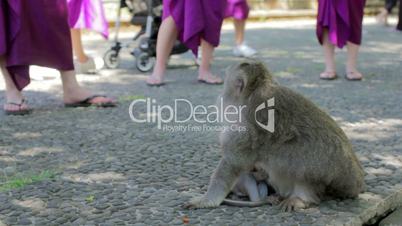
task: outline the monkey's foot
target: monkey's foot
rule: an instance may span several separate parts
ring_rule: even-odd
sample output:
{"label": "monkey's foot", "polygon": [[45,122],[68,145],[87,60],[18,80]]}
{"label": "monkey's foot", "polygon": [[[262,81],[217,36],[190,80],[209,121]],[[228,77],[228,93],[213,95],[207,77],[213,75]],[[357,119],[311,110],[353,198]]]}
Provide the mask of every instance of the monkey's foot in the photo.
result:
{"label": "monkey's foot", "polygon": [[192,198],[189,202],[184,205],[184,208],[189,209],[209,208],[212,208],[217,207],[221,204],[219,202],[211,200],[206,199],[208,198],[202,197],[194,197],[196,198]]}
{"label": "monkey's foot", "polygon": [[301,199],[297,197],[293,197],[283,200],[279,205],[282,210],[282,211],[289,212],[299,209],[303,209],[308,207],[307,203],[305,202]]}

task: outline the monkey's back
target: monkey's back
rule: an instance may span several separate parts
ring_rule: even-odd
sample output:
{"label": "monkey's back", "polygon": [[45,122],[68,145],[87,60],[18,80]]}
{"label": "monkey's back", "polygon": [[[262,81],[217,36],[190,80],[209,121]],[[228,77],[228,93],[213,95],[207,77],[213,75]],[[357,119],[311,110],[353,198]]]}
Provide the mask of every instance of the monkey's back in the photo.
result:
{"label": "monkey's back", "polygon": [[[269,154],[279,161],[274,164],[281,168],[281,172],[286,171],[291,175],[317,185],[324,185],[325,189],[338,196],[345,197],[354,197],[362,190],[364,182],[363,183],[364,172],[355,154],[352,149],[352,145],[343,131],[333,119],[325,112],[308,99],[286,87],[276,86],[272,96],[275,97],[275,131],[270,137],[270,144],[273,149]],[[279,165],[290,167],[287,169]],[[285,136],[287,139],[280,139]]]}

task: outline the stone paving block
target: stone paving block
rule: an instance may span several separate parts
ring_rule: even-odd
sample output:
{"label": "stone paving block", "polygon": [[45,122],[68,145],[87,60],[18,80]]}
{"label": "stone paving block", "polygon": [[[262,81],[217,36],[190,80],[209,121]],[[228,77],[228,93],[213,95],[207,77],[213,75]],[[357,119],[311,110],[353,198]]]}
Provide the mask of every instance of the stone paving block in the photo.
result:
{"label": "stone paving block", "polygon": [[379,223],[379,226],[402,226],[402,208],[399,208],[393,212],[385,218]]}
{"label": "stone paving block", "polygon": [[[215,209],[197,210],[185,210],[181,206],[192,197],[205,192],[210,178],[220,158],[218,132],[205,131],[197,132],[169,132],[161,130],[153,123],[135,123],[131,121],[128,112],[131,101],[139,97],[153,98],[161,105],[171,105],[175,99],[187,98],[197,105],[214,105],[223,87],[202,85],[196,82],[197,68],[190,53],[171,57],[167,73],[168,85],[158,88],[147,87],[143,82],[147,75],[135,70],[134,59],[126,48],[122,51],[120,68],[116,70],[102,70],[99,75],[79,75],[79,80],[91,89],[106,93],[121,100],[120,105],[112,109],[62,109],[62,94],[58,77],[47,81],[33,81],[24,94],[34,109],[33,114],[26,117],[7,117],[0,110],[0,185],[14,176],[37,174],[45,170],[55,172],[55,177],[7,191],[0,191],[0,225],[32,224],[51,225],[135,225],[183,225],[186,221],[191,225],[230,225],[234,224],[269,225],[339,225],[358,226],[380,217],[390,210],[402,206],[402,117],[400,104],[402,95],[402,48],[400,36],[370,22],[364,25],[364,40],[359,59],[361,72],[366,76],[362,82],[349,82],[343,79],[329,82],[319,80],[318,75],[324,69],[321,49],[315,38],[314,21],[298,22],[274,22],[251,24],[247,33],[248,43],[259,50],[259,59],[267,64],[278,82],[304,95],[329,113],[340,125],[350,139],[366,173],[367,190],[356,199],[324,201],[318,206],[292,213],[283,213],[275,206],[264,206],[256,208],[239,208],[224,206]],[[221,47],[217,48],[212,68],[216,74],[223,75],[226,67],[240,61],[231,55],[231,46],[233,42],[233,30],[223,30]],[[91,36],[91,42],[84,42],[91,54],[102,56],[108,46],[101,38],[94,40]],[[344,51],[337,51],[338,73],[343,73],[345,57]],[[128,43],[132,33],[122,32],[123,41]],[[0,89],[0,103],[4,102],[4,91]],[[185,126],[198,125],[194,120],[190,120]],[[139,106],[136,110],[145,112],[146,106]],[[186,115],[189,110],[183,110],[180,115]]]}

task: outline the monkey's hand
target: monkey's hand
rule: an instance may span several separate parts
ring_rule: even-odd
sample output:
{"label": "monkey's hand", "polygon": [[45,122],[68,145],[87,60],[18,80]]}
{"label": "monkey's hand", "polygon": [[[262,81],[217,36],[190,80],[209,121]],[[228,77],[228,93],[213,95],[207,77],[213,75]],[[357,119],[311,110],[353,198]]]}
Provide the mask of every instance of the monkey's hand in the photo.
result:
{"label": "monkey's hand", "polygon": [[193,209],[208,208],[212,208],[217,207],[221,204],[215,200],[210,200],[205,196],[201,196],[203,197],[196,197],[192,198],[189,202],[184,205],[184,208],[189,209]]}

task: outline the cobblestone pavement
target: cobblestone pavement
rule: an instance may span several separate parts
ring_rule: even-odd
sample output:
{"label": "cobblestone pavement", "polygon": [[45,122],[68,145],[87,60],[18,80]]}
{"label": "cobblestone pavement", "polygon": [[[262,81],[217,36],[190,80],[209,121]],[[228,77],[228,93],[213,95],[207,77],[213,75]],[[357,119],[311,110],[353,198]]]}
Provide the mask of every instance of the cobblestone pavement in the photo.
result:
{"label": "cobblestone pavement", "polygon": [[[25,93],[35,111],[32,115],[25,117],[7,117],[0,112],[0,183],[4,186],[6,182],[16,178],[48,172],[56,175],[22,187],[0,192],[0,225],[160,225],[360,225],[402,204],[402,78],[402,34],[368,23],[364,30],[365,39],[360,64],[365,77],[364,82],[348,82],[342,78],[332,82],[318,80],[318,75],[323,69],[322,56],[314,35],[314,25],[311,20],[304,23],[271,22],[267,24],[254,24],[248,33],[248,42],[258,49],[262,60],[267,63],[279,82],[303,94],[327,111],[337,120],[350,138],[366,172],[367,191],[356,200],[332,201],[323,202],[320,206],[292,213],[281,213],[277,207],[239,208],[224,206],[215,209],[185,210],[180,206],[191,197],[206,192],[209,178],[219,159],[219,146],[216,132],[166,132],[158,129],[156,124],[135,123],[130,120],[128,109],[132,100],[144,97],[155,98],[158,104],[172,104],[175,98],[187,98],[195,105],[212,105],[223,87],[202,85],[196,82],[197,70],[189,53],[172,59],[167,75],[168,85],[158,88],[147,87],[144,82],[147,75],[135,70],[133,58],[127,53],[123,54],[121,68],[117,70],[104,70],[98,75],[79,75],[80,80],[93,90],[99,90],[115,97],[121,102],[117,109],[63,109],[59,80],[34,81]],[[213,70],[218,74],[223,74],[225,67],[240,60],[231,56],[232,30],[223,30],[222,45],[217,49]],[[97,38],[88,44],[92,53],[101,54],[109,46]],[[343,74],[344,51],[338,51],[338,73]],[[183,125],[198,125],[193,121]],[[3,87],[0,93],[1,99],[4,95]],[[183,117],[188,109],[180,112]]]}

